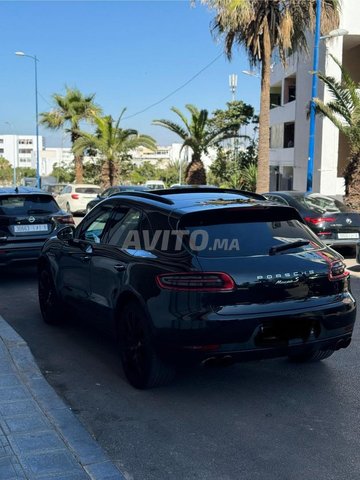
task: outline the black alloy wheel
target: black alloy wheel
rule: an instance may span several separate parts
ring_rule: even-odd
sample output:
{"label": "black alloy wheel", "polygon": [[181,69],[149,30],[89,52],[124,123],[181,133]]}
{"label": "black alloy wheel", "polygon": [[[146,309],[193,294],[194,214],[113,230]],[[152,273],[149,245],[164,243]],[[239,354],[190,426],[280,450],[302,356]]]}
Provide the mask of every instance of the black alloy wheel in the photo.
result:
{"label": "black alloy wheel", "polygon": [[147,317],[141,307],[136,302],[129,302],[122,310],[118,325],[118,331],[121,361],[125,375],[130,384],[136,388],[141,389],[145,389],[159,386],[167,384],[174,378],[175,370],[173,366],[163,362],[159,357],[154,347]]}
{"label": "black alloy wheel", "polygon": [[43,319],[45,323],[52,325],[58,325],[64,321],[64,314],[62,306],[57,294],[54,282],[51,274],[48,268],[44,267],[39,273],[38,286],[38,294],[40,307]]}
{"label": "black alloy wheel", "polygon": [[323,360],[329,358],[335,351],[336,350],[329,349],[327,350],[316,350],[299,354],[291,354],[288,356],[290,361],[297,363],[315,362]]}

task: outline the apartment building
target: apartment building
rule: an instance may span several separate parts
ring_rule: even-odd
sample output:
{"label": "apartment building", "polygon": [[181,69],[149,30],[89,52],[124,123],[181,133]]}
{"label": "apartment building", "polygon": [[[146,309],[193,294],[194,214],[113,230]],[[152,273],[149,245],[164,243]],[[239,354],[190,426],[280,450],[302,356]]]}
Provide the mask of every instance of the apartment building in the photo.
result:
{"label": "apartment building", "polygon": [[[309,55],[294,55],[289,58],[285,69],[279,62],[274,66],[271,77],[270,148],[270,184],[272,190],[290,189],[302,191],[306,190],[309,131],[308,109],[311,98],[313,37],[309,36]],[[343,173],[349,153],[347,142],[330,121],[319,116],[316,120],[316,137],[313,184],[313,191],[334,195],[344,195]],[[319,70],[338,79],[341,79],[341,72],[332,59],[331,54],[340,60],[356,82],[360,81],[360,4],[359,0],[347,0],[342,2],[341,15],[339,28],[347,30],[348,34],[338,37],[322,39],[320,47]],[[318,96],[327,102],[331,98],[327,90],[319,81]]]}
{"label": "apartment building", "polygon": [[[28,135],[0,135],[0,155],[8,160],[12,167],[27,167],[36,168],[36,160],[37,156],[36,149],[37,144],[36,141],[36,136]],[[42,136],[39,136],[38,140],[40,156],[43,150],[44,142]]]}

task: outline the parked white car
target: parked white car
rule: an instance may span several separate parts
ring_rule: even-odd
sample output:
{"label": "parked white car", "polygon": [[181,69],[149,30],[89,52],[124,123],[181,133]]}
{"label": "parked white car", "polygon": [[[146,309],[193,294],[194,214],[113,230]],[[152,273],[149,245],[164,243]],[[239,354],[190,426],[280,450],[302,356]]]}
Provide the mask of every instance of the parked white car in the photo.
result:
{"label": "parked white car", "polygon": [[68,212],[75,213],[85,213],[87,204],[91,200],[95,198],[101,193],[101,189],[99,186],[90,184],[67,184],[56,198],[57,203],[60,207]]}
{"label": "parked white car", "polygon": [[150,181],[146,181],[145,184],[146,188],[150,190],[161,189],[165,189],[165,185],[163,181],[159,180],[148,180]]}

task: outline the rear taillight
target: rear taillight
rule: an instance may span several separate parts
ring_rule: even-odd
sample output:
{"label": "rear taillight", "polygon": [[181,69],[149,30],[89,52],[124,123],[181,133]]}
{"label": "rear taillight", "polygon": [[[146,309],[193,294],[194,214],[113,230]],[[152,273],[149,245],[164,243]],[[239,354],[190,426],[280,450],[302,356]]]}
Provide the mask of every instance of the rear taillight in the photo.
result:
{"label": "rear taillight", "polygon": [[66,215],[64,216],[59,216],[53,217],[56,223],[61,224],[70,224],[74,225],[75,223],[72,215]]}
{"label": "rear taillight", "polygon": [[173,273],[161,274],[156,277],[156,281],[159,287],[165,289],[182,291],[220,292],[233,291],[235,288],[235,284],[232,278],[228,274],[220,272],[184,272],[182,273]]}
{"label": "rear taillight", "polygon": [[333,222],[337,219],[334,217],[316,217],[318,218],[310,217],[304,217],[304,220],[308,223],[312,224],[313,225],[317,225],[322,223],[326,223]]}
{"label": "rear taillight", "polygon": [[79,199],[79,194],[71,194],[71,198],[74,199]]}
{"label": "rear taillight", "polygon": [[341,260],[337,260],[329,263],[329,278],[331,281],[335,281],[343,279],[349,276],[350,272],[346,269],[346,265]]}

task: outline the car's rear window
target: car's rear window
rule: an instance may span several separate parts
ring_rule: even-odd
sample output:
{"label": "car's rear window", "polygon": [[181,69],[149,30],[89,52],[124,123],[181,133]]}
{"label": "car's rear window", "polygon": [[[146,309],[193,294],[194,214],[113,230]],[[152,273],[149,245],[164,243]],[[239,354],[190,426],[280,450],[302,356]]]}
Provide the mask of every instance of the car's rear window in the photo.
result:
{"label": "car's rear window", "polygon": [[65,185],[48,185],[46,188],[46,190],[50,193],[59,193],[64,189]]}
{"label": "car's rear window", "polygon": [[101,190],[100,188],[92,187],[76,187],[75,190],[76,193],[91,194],[97,194],[101,192]]}
{"label": "car's rear window", "polygon": [[0,196],[0,215],[27,215],[41,213],[55,213],[60,209],[52,196],[48,195],[9,195],[9,196]]}
{"label": "car's rear window", "polygon": [[353,211],[351,209],[341,202],[331,197],[324,196],[316,194],[309,194],[311,195],[301,196],[303,195],[294,196],[295,200],[302,204],[304,206],[310,209],[320,213],[349,213]]}
{"label": "car's rear window", "polygon": [[205,225],[191,226],[184,229],[189,231],[189,234],[184,237],[185,244],[192,252],[201,257],[237,257],[263,255],[268,255],[272,247],[291,243],[300,240],[304,240],[310,243],[294,248],[285,251],[285,253],[293,253],[301,251],[318,249],[324,247],[321,242],[304,224],[297,220],[287,220],[285,221],[259,222],[229,223],[221,223],[210,225]]}

